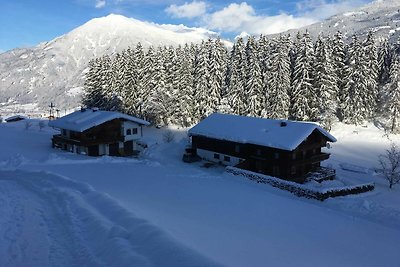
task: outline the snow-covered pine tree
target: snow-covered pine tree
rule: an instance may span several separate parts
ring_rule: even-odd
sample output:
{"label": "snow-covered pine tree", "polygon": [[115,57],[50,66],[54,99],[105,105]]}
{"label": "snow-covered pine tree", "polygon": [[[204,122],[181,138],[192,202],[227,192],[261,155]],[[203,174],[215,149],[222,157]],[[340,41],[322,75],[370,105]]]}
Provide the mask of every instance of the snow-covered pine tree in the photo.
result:
{"label": "snow-covered pine tree", "polygon": [[314,55],[313,43],[308,32],[306,32],[303,36],[300,43],[300,47],[298,47],[295,63],[294,76],[292,84],[292,101],[290,115],[294,120],[307,120],[316,121],[318,114],[318,102],[317,95],[313,87]]}
{"label": "snow-covered pine tree", "polygon": [[362,92],[363,97],[364,101],[364,106],[368,117],[372,117],[376,111],[378,95],[378,77],[379,73],[378,64],[378,53],[376,45],[374,39],[373,33],[370,31],[368,34],[366,39],[363,44],[364,59],[362,63],[364,66],[363,70],[364,74],[364,78],[366,82],[367,86],[367,90]]}
{"label": "snow-covered pine tree", "polygon": [[[261,70],[262,74],[264,75],[264,74],[268,72],[269,61],[270,53],[271,53],[270,48],[270,41],[266,36],[262,35],[261,35],[258,41],[258,52]],[[265,80],[263,75],[263,82]]]}
{"label": "snow-covered pine tree", "polygon": [[176,89],[174,86],[175,77],[177,74],[178,68],[177,64],[177,60],[176,49],[171,46],[164,49],[163,57],[164,59],[163,61],[165,73],[165,86],[163,90],[163,97],[165,112],[163,115],[165,124],[170,124],[173,117],[173,115],[176,111],[177,100]]}
{"label": "snow-covered pine tree", "polygon": [[386,37],[381,43],[378,50],[378,60],[379,80],[380,85],[384,85],[389,82],[390,71],[391,59],[391,47]]}
{"label": "snow-covered pine tree", "polygon": [[393,59],[389,78],[389,82],[386,87],[388,88],[386,90],[387,92],[386,107],[390,115],[391,121],[391,131],[394,132],[397,126],[397,120],[400,115],[400,59],[398,55]]}
{"label": "snow-covered pine tree", "polygon": [[176,106],[175,112],[173,115],[173,121],[178,124],[182,126],[187,127],[193,124],[194,107],[193,98],[194,91],[193,88],[193,72],[194,58],[196,56],[192,53],[193,51],[189,45],[185,44],[183,48],[178,47],[176,51],[177,58],[176,63],[177,68],[177,72],[174,78],[174,86],[176,98]]}
{"label": "snow-covered pine tree", "polygon": [[271,42],[269,60],[269,66],[266,70],[267,72],[264,76],[264,88],[269,88],[268,93],[264,95],[267,97],[263,112],[263,117],[278,119],[287,119],[289,115],[290,100],[289,96],[289,92],[291,84],[291,77],[290,47],[291,46],[289,36],[281,36],[277,39],[273,39]]}
{"label": "snow-covered pine tree", "polygon": [[365,70],[364,72],[365,65],[363,61],[365,59],[362,47],[356,35],[352,36],[352,41],[349,46],[348,55],[348,63],[345,68],[346,78],[346,84],[344,88],[344,93],[345,93],[343,105],[343,115],[345,123],[358,124],[363,122],[368,116],[368,112],[365,108],[363,94],[367,89],[367,83],[365,77],[364,78]]}
{"label": "snow-covered pine tree", "polygon": [[155,55],[155,62],[154,73],[149,83],[152,85],[151,90],[146,102],[145,103],[145,109],[151,121],[157,124],[167,125],[168,121],[168,108],[169,104],[168,102],[170,98],[169,93],[166,89],[166,75],[165,62],[164,62],[167,58],[166,54],[168,49],[164,47],[159,47]]}
{"label": "snow-covered pine tree", "polygon": [[119,110],[121,107],[121,99],[114,92],[112,88],[113,75],[112,68],[112,61],[109,55],[104,55],[96,60],[96,66],[95,70],[96,72],[95,76],[97,81],[95,86],[98,86],[98,92],[94,92],[91,94],[96,96],[94,100],[90,103],[86,100],[85,102],[87,106],[96,107],[106,110]]}
{"label": "snow-covered pine tree", "polygon": [[100,58],[96,58],[89,61],[87,71],[85,75],[84,90],[83,89],[82,102],[83,106],[90,108],[95,107],[100,107],[104,103],[105,99],[100,82],[100,78],[99,76],[101,68],[102,63]]}
{"label": "snow-covered pine tree", "polygon": [[338,107],[337,108],[337,113],[339,120],[343,120],[343,112],[341,108],[345,99],[345,93],[344,89],[346,82],[345,74],[346,56],[346,46],[344,42],[342,33],[338,30],[331,41],[332,47],[332,65],[334,69],[335,78],[337,86],[338,93],[337,94]]}
{"label": "snow-covered pine tree", "polygon": [[111,65],[111,71],[110,76],[111,78],[109,87],[106,88],[106,94],[109,99],[107,110],[119,111],[123,111],[123,100],[122,96],[123,90],[123,85],[125,77],[124,65],[126,65],[125,57],[124,52],[116,53],[112,60]]}
{"label": "snow-covered pine tree", "polygon": [[208,86],[209,76],[209,56],[210,46],[212,42],[210,40],[206,41],[203,41],[198,47],[196,54],[195,62],[194,67],[194,101],[195,105],[194,114],[195,121],[199,121],[206,116],[212,112],[212,107],[210,106]]}
{"label": "snow-covered pine tree", "polygon": [[244,94],[245,90],[245,62],[244,43],[242,38],[238,38],[233,47],[230,54],[229,64],[229,68],[227,80],[227,93],[226,97],[233,113],[240,115],[244,115],[246,110],[245,103],[245,98]]}
{"label": "snow-covered pine tree", "polygon": [[156,52],[151,45],[148,49],[146,54],[144,58],[143,71],[143,78],[142,89],[139,96],[139,113],[143,117],[150,120],[152,119],[151,114],[151,104],[150,97],[153,92],[156,85],[157,80],[156,76],[158,61],[157,63]]}
{"label": "snow-covered pine tree", "polygon": [[246,73],[245,94],[245,114],[251,116],[260,116],[263,108],[265,99],[263,92],[263,85],[261,63],[259,59],[259,54],[258,45],[254,37],[255,36],[250,36],[247,41],[245,49],[246,60],[245,69]]}
{"label": "snow-covered pine tree", "polygon": [[209,74],[208,93],[209,97],[208,103],[209,109],[206,115],[216,111],[220,103],[223,93],[224,81],[226,74],[227,55],[227,51],[224,45],[218,37],[215,41],[209,43],[209,57],[208,62]]}
{"label": "snow-covered pine tree", "polygon": [[[295,71],[295,67],[298,53],[299,53],[299,49],[301,45],[302,40],[302,36],[300,32],[297,32],[297,33],[291,46],[290,49],[289,56],[290,54],[291,72],[291,80],[292,86],[293,88],[294,75]],[[289,93],[290,97],[291,99],[292,97],[292,91],[291,89]]]}
{"label": "snow-covered pine tree", "polygon": [[122,94],[124,101],[124,109],[126,113],[137,116],[140,116],[139,107],[141,88],[140,86],[141,82],[142,71],[144,55],[142,47],[140,43],[138,43],[134,51],[130,48],[124,51],[125,64],[124,65],[124,80]]}
{"label": "snow-covered pine tree", "polygon": [[329,46],[330,42],[329,39],[324,41],[321,36],[318,36],[315,47],[315,69],[314,84],[316,91],[318,95],[318,101],[319,115],[318,119],[327,130],[330,130],[332,123],[336,117],[337,99],[338,90],[336,78],[335,69],[332,62],[332,50]]}

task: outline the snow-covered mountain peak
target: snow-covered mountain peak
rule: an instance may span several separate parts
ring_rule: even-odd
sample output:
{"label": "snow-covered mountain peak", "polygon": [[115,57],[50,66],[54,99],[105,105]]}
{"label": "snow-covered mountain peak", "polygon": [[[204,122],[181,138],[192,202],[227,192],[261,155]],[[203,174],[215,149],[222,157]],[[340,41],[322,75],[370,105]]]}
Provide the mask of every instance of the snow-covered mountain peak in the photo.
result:
{"label": "snow-covered mountain peak", "polygon": [[44,42],[33,48],[21,49],[16,49],[0,54],[0,103],[39,103],[40,106],[47,107],[49,102],[54,102],[61,108],[75,106],[79,104],[79,95],[70,92],[79,92],[83,84],[84,71],[90,59],[107,54],[113,54],[129,47],[134,47],[139,42],[145,47],[152,46],[174,46],[187,43],[198,43],[205,39],[217,37],[216,33],[200,28],[192,28],[181,25],[160,25],[155,23],[142,21],[115,14],[111,14],[107,16],[93,19],[67,33],[48,42]]}
{"label": "snow-covered mountain peak", "polygon": [[327,36],[328,35],[333,35],[336,31],[341,31],[345,37],[350,38],[353,34],[363,37],[370,31],[374,32],[377,39],[387,38],[392,42],[396,42],[400,35],[400,0],[376,0],[357,9],[340,14],[335,15],[321,22],[317,23],[299,29],[287,31],[293,36],[299,31],[302,32],[309,31],[314,38],[320,34]]}

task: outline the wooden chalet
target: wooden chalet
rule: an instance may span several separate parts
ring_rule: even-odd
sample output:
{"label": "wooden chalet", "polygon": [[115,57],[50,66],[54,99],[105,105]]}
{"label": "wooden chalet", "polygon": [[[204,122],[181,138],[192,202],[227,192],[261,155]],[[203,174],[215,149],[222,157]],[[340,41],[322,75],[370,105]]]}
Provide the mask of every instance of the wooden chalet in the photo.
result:
{"label": "wooden chalet", "polygon": [[52,139],[52,146],[57,148],[81,154],[92,156],[110,155],[111,156],[128,156],[137,154],[138,150],[138,146],[137,142],[143,135],[142,126],[150,123],[138,118],[117,112],[105,111],[94,109],[81,109],[63,117],[49,122],[49,126],[60,129],[60,134],[54,135]]}
{"label": "wooden chalet", "polygon": [[192,148],[187,150],[205,160],[245,169],[284,179],[302,183],[306,180],[308,175],[314,175],[319,174],[327,177],[334,176],[335,172],[326,168],[321,168],[320,162],[329,158],[329,154],[321,151],[321,148],[326,147],[328,142],[336,142],[335,138],[325,130],[315,123],[267,119],[233,115],[214,113],[189,130]]}

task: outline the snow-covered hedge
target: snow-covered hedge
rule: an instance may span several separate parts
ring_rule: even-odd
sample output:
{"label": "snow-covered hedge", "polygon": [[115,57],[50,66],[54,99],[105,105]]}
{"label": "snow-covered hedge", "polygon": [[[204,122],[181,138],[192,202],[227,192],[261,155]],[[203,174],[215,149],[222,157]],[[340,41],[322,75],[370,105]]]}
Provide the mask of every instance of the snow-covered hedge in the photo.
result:
{"label": "snow-covered hedge", "polygon": [[234,175],[238,175],[243,176],[258,183],[269,184],[273,186],[290,192],[298,196],[302,197],[311,198],[323,201],[324,200],[331,197],[343,196],[351,194],[357,194],[374,190],[374,183],[369,183],[357,185],[325,189],[317,190],[298,183],[284,180],[270,176],[265,175],[241,169],[230,166],[226,167],[226,172],[230,173]]}

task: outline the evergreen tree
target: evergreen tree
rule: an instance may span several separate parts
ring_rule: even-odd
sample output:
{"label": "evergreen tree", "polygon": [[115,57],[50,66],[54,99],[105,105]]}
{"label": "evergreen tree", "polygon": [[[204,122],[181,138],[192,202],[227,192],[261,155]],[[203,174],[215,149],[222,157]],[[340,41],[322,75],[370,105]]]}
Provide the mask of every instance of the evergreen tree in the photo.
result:
{"label": "evergreen tree", "polygon": [[390,71],[391,59],[391,48],[387,39],[384,39],[379,48],[378,53],[378,59],[379,79],[379,83],[383,85],[384,85],[389,82]]}
{"label": "evergreen tree", "polygon": [[226,67],[227,56],[227,52],[225,47],[219,38],[212,42],[210,39],[208,42],[209,55],[208,64],[209,81],[208,86],[208,110],[206,115],[216,111],[222,97]]}
{"label": "evergreen tree", "polygon": [[244,95],[245,89],[245,70],[244,65],[245,59],[243,38],[238,38],[231,51],[229,62],[229,68],[227,80],[227,96],[228,102],[233,113],[240,115],[244,115],[246,110],[245,105],[246,100]]}
{"label": "evergreen tree", "polygon": [[176,88],[176,109],[173,118],[174,122],[182,126],[188,127],[193,124],[194,118],[194,105],[193,98],[194,94],[193,85],[193,68],[195,56],[191,47],[186,43],[183,49],[178,48],[177,53],[177,73],[174,79],[174,88]]}
{"label": "evergreen tree", "polygon": [[259,59],[259,53],[257,44],[255,38],[252,36],[250,36],[247,41],[246,48],[245,47],[246,60],[245,69],[246,73],[245,94],[245,111],[246,115],[255,116],[260,116],[265,101],[263,93],[263,89],[262,72],[261,63]]}
{"label": "evergreen tree", "polygon": [[345,93],[344,88],[346,83],[345,80],[346,51],[346,47],[344,43],[342,34],[339,30],[334,36],[332,40],[332,65],[334,69],[334,73],[338,92],[337,93],[337,100],[338,104],[337,109],[337,113],[340,120],[344,119],[343,118],[343,112],[341,108],[345,99]]}
{"label": "evergreen tree", "polygon": [[315,72],[314,85],[318,96],[319,120],[326,129],[330,130],[333,121],[335,117],[337,104],[337,96],[338,90],[335,71],[332,61],[332,51],[328,45],[329,44],[329,40],[325,42],[322,40],[321,36],[319,36],[316,43],[315,50]]}
{"label": "evergreen tree", "polygon": [[152,99],[150,99],[153,94],[154,89],[157,85],[157,71],[158,63],[156,55],[156,52],[153,47],[149,47],[144,59],[143,72],[143,85],[142,89],[140,93],[139,102],[139,109],[141,116],[147,119],[151,119],[153,115],[152,112]]}
{"label": "evergreen tree", "polygon": [[194,92],[195,112],[194,116],[196,121],[200,121],[204,117],[213,112],[209,102],[208,88],[209,84],[209,61],[210,41],[203,41],[198,47],[195,60],[194,69]]}
{"label": "evergreen tree", "polygon": [[352,41],[349,47],[349,55],[348,64],[345,69],[346,73],[346,84],[344,89],[345,95],[343,105],[343,116],[346,123],[358,124],[364,121],[368,115],[366,110],[364,101],[363,94],[367,89],[367,83],[364,74],[363,66],[365,66],[363,61],[364,59],[362,46],[358,40],[357,36],[353,36]]}
{"label": "evergreen tree", "polygon": [[99,75],[101,67],[101,58],[97,58],[89,61],[88,65],[88,69],[85,76],[84,91],[83,90],[82,102],[83,106],[90,108],[95,107],[100,107],[105,100],[103,99],[105,98],[100,84],[100,79]]}
{"label": "evergreen tree", "polygon": [[363,73],[365,81],[367,86],[366,90],[361,92],[364,100],[364,105],[367,117],[372,117],[376,109],[377,102],[378,96],[378,77],[379,73],[378,66],[378,54],[377,49],[372,32],[370,31],[367,36],[367,38],[363,44],[364,55],[364,59],[361,63],[363,64]]}
{"label": "evergreen tree", "polygon": [[392,120],[391,127],[391,131],[394,132],[394,131],[397,126],[397,118],[399,117],[400,113],[400,60],[398,56],[397,56],[393,62],[390,73],[390,80],[387,86],[388,95],[387,99],[386,106],[387,109],[390,114],[391,122]]}
{"label": "evergreen tree", "polygon": [[267,72],[264,76],[265,81],[264,88],[269,88],[269,93],[264,94],[267,98],[263,113],[263,117],[278,119],[287,119],[289,115],[289,109],[290,105],[289,92],[291,83],[290,60],[290,42],[289,37],[283,36],[282,35],[277,39],[272,40],[270,50],[270,57],[269,66]]}
{"label": "evergreen tree", "polygon": [[313,72],[314,54],[313,43],[308,32],[306,32],[303,36],[297,52],[295,64],[294,75],[292,86],[293,93],[292,94],[291,117],[296,120],[308,120],[315,121],[318,115],[317,102],[318,104],[317,95],[313,86]]}

